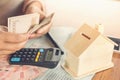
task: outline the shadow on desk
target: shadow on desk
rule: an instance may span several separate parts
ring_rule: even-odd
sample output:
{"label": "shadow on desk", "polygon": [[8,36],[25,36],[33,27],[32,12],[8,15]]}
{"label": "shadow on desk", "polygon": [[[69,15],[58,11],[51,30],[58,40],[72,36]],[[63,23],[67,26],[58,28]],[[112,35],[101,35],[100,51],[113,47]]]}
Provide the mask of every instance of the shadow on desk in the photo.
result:
{"label": "shadow on desk", "polygon": [[97,73],[96,74],[93,78],[92,80],[120,80],[120,52],[114,52],[113,57],[113,59],[114,67],[111,68]]}

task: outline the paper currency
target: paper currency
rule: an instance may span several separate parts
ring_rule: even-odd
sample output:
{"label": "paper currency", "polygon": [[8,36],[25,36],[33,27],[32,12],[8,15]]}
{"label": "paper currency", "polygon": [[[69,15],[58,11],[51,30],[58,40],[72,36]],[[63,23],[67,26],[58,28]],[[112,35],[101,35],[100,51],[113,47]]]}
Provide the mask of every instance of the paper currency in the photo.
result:
{"label": "paper currency", "polygon": [[34,26],[28,30],[28,34],[29,32],[30,34],[41,28],[46,25],[50,23],[52,19],[52,18],[54,15],[54,13],[50,14],[49,16],[45,17],[46,18],[42,20],[41,23]]}
{"label": "paper currency", "polygon": [[32,34],[33,33],[37,30],[46,25],[50,23],[54,14],[53,12],[52,14],[51,14],[43,19],[39,24],[39,15],[37,14],[30,14],[19,16],[12,17],[8,18],[8,32],[21,33],[28,33]]}
{"label": "paper currency", "polygon": [[27,33],[31,26],[33,26],[37,24],[39,24],[40,19],[39,21],[40,15],[37,13],[32,13],[34,14],[29,14],[17,16],[12,17],[8,18],[8,32],[21,33]]}

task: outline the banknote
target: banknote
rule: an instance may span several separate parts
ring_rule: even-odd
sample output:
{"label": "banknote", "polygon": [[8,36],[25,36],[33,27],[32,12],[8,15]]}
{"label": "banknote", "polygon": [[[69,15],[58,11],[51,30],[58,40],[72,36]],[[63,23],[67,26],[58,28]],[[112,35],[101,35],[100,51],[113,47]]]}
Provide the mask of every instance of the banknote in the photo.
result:
{"label": "banknote", "polygon": [[33,33],[37,30],[41,28],[50,23],[54,15],[54,13],[51,13],[51,14],[43,19],[40,23],[41,24],[37,24],[29,29],[28,32],[28,33],[32,34]]}
{"label": "banknote", "polygon": [[21,33],[27,33],[30,28],[31,27],[37,24],[39,24],[40,20],[39,17],[40,19],[40,15],[37,13],[33,13],[31,14],[22,15],[18,16],[10,17],[8,19],[8,32]]}
{"label": "banknote", "polygon": [[42,27],[43,27],[51,22],[51,21],[53,17],[54,13],[52,13],[46,17],[41,21],[39,19],[39,15],[37,14],[30,14],[18,16],[8,18],[8,32],[21,33],[30,33],[30,34],[34,33],[34,32]]}

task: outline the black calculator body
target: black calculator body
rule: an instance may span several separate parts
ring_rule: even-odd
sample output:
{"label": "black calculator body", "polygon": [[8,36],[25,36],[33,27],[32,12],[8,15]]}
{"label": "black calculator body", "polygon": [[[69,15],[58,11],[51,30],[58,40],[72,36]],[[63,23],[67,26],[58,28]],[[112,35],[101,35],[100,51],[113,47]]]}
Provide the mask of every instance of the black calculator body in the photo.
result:
{"label": "black calculator body", "polygon": [[19,65],[30,65],[43,67],[48,68],[55,68],[58,64],[60,60],[63,53],[59,48],[22,48],[21,50],[14,52],[16,53],[11,54],[9,58],[9,62],[10,64]]}

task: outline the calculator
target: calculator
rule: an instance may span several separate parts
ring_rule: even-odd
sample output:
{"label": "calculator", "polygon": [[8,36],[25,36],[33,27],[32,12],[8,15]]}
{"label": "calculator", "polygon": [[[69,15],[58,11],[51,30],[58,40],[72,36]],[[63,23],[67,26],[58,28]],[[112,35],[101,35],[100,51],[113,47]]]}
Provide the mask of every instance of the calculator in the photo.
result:
{"label": "calculator", "polygon": [[9,56],[9,64],[16,65],[30,65],[43,67],[48,68],[55,68],[58,64],[60,60],[62,55],[63,55],[63,51],[62,51],[58,48],[24,48],[20,49],[19,51],[17,51]]}

